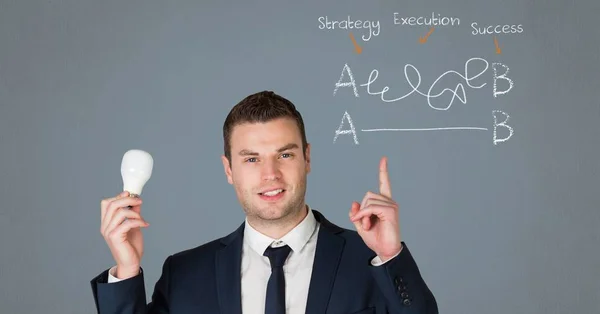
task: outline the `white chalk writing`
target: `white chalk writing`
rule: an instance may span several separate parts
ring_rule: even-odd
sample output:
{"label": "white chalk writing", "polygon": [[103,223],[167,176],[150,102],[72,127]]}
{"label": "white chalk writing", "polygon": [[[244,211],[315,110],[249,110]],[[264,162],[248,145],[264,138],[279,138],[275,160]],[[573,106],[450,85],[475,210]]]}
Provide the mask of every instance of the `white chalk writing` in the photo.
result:
{"label": "white chalk writing", "polygon": [[423,25],[430,26],[449,26],[447,25],[456,26],[460,26],[460,19],[455,17],[449,17],[443,16],[443,17],[439,14],[436,15],[433,11],[430,17],[421,16],[417,17],[402,17],[396,12],[393,14],[394,18],[394,25],[400,25],[419,26]]}
{"label": "white chalk writing", "polygon": [[[343,116],[340,124],[338,128],[335,132],[335,135],[333,141],[335,143],[337,139],[340,134],[348,134],[352,133],[353,135],[354,142],[357,146],[359,144],[355,128],[351,118],[347,111],[346,111]],[[348,122],[351,129],[347,129],[343,130],[342,128],[344,124],[344,123],[345,118]]]}
{"label": "white chalk writing", "polygon": [[455,130],[488,130],[487,128],[479,127],[433,127],[431,128],[391,128],[369,129],[362,129],[361,131],[366,132],[370,132],[391,131],[432,131]]}
{"label": "white chalk writing", "polygon": [[319,29],[335,30],[336,29],[348,30],[355,29],[363,29],[367,30],[365,34],[361,37],[364,41],[368,41],[374,36],[378,36],[380,33],[380,23],[378,20],[374,21],[364,20],[354,20],[348,15],[345,20],[330,20],[328,16],[322,16],[318,18],[319,25]]}
{"label": "white chalk writing", "polygon": [[[411,88],[409,92],[397,98],[386,98],[385,95],[390,90],[390,86],[385,86],[379,91],[373,91],[372,88],[378,77],[379,72],[376,68],[372,70],[366,83],[360,84],[361,87],[366,87],[368,95],[380,95],[380,99],[384,102],[395,102],[403,99],[415,93],[425,97],[430,108],[437,110],[449,110],[457,98],[461,103],[466,104],[467,100],[466,92],[463,84],[459,83],[453,88],[444,88],[438,93],[432,93],[439,81],[447,75],[456,75],[463,79],[468,87],[478,89],[484,87],[487,83],[483,83],[477,86],[472,84],[472,81],[484,74],[488,70],[489,64],[485,59],[474,57],[466,61],[464,69],[464,75],[456,71],[452,70],[446,71],[433,82],[426,93],[419,90],[421,83],[421,75],[415,66],[407,63],[404,68],[404,74],[406,81]],[[352,86],[355,97],[359,97],[354,77],[348,64],[344,64],[339,80],[335,83],[334,96],[340,87],[348,87]],[[494,63],[494,86],[496,86],[496,80],[500,78],[509,81],[509,88],[504,91],[498,91],[494,88],[494,97],[508,92],[513,87],[513,81],[506,76],[508,72],[508,67],[500,63]],[[452,95],[449,103],[444,105],[436,105],[432,103],[432,99],[438,98],[449,91]],[[481,63],[483,69],[473,75],[469,74],[469,70],[471,62],[477,62]],[[502,66],[506,69],[505,73],[499,76],[497,75],[496,66]],[[350,80],[343,82],[345,73],[349,76]],[[413,78],[409,74],[409,69],[414,73]]]}
{"label": "white chalk writing", "polygon": [[[507,123],[509,119],[509,115],[502,111],[498,110],[493,110],[494,119],[493,140],[494,145],[496,145],[499,143],[507,141],[513,135],[514,131],[514,129],[506,123]],[[497,127],[500,126],[507,128],[509,132],[508,136],[504,138],[498,138],[497,133]],[[497,115],[495,114],[500,113],[504,115],[505,117],[504,121],[498,123]]]}
{"label": "white chalk writing", "polygon": [[[386,97],[386,93],[390,91],[390,86],[385,86],[379,91],[373,90],[379,74],[377,69],[372,70],[366,83],[358,84],[350,67],[346,62],[343,67],[342,72],[334,86],[333,96],[337,94],[342,87],[352,87],[352,92],[355,97],[360,97],[357,86],[366,87],[366,92],[370,95],[378,95],[382,101],[388,103],[400,101],[413,94],[424,96],[430,108],[443,111],[449,110],[456,100],[466,105],[467,101],[465,86],[475,89],[480,89],[486,86],[485,81],[478,84],[472,82],[488,71],[490,63],[482,58],[474,57],[467,60],[464,65],[464,73],[452,70],[448,70],[435,79],[425,93],[419,89],[422,83],[421,75],[416,67],[410,64],[404,65],[404,77],[410,89],[404,94],[396,98]],[[509,70],[507,65],[497,62],[491,62],[493,85],[492,93],[494,98],[507,93],[514,87],[514,81],[508,76]],[[512,126],[508,125],[509,115],[499,110],[493,110],[493,145],[506,141],[513,136],[514,130]],[[487,131],[488,128],[476,126],[441,126],[437,127],[409,128],[380,128],[360,129],[364,132],[382,132],[386,131],[407,132],[434,131]],[[346,110],[332,140],[335,143],[340,135],[352,134],[355,145],[359,144],[354,123]],[[462,81],[451,88],[438,86],[443,78],[450,75],[457,77]],[[448,93],[452,94],[449,103],[441,105],[432,103],[432,100]],[[498,127],[507,128],[509,135],[503,138],[498,137]],[[508,87],[502,90],[498,88],[498,81],[506,81]],[[506,116],[503,120],[499,121],[498,114]],[[344,129],[345,121],[349,124],[349,128]]]}
{"label": "white chalk writing", "polygon": [[[505,94],[507,93],[512,89],[514,84],[513,80],[506,76],[508,75],[509,69],[506,65],[500,63],[494,62],[496,63],[492,63],[493,73],[494,73],[493,88],[493,95],[495,98],[499,95]],[[502,91],[498,91],[497,84],[497,80],[499,79],[503,79],[507,81],[508,81],[509,86],[507,90]],[[501,66],[507,70],[502,75],[498,76],[497,73],[497,66]]]}
{"label": "white chalk writing", "polygon": [[514,34],[524,32],[522,23],[517,25],[512,24],[496,25],[490,25],[483,27],[479,27],[475,21],[471,25],[472,30],[472,35],[501,34]]}
{"label": "white chalk writing", "polygon": [[[350,68],[347,63],[345,64],[339,79],[336,83],[333,93],[334,97],[339,87],[347,87],[352,86],[355,97],[359,97],[358,91],[356,86],[354,77]],[[344,73],[348,74],[350,80],[342,83],[342,81],[344,77]]]}

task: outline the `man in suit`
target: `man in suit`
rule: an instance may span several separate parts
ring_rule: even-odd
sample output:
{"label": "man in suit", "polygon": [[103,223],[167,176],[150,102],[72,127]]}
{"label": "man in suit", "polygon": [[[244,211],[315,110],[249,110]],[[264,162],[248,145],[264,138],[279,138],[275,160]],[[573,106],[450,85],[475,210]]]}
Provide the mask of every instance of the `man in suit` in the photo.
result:
{"label": "man in suit", "polygon": [[162,273],[154,288],[150,304],[146,304],[143,270],[140,266],[143,253],[142,228],[149,227],[141,215],[142,200],[125,192],[101,202],[101,231],[117,265],[104,271],[91,281],[97,312],[105,314],[126,313],[163,314],[210,313],[237,314],[242,313],[291,314],[308,313],[312,314],[373,313],[438,314],[436,299],[426,284],[405,242],[400,238],[398,204],[392,199],[386,157],[382,158],[379,167],[380,193],[367,192],[361,202],[352,202],[348,215],[357,231],[342,228],[328,221],[322,213],[305,203],[307,175],[310,171],[310,146],[307,142],[302,117],[290,101],[272,92],[265,91],[248,96],[231,109],[223,125],[224,149],[222,161],[227,180],[234,188],[246,218],[239,228],[228,235],[197,247],[168,256],[163,264]]}

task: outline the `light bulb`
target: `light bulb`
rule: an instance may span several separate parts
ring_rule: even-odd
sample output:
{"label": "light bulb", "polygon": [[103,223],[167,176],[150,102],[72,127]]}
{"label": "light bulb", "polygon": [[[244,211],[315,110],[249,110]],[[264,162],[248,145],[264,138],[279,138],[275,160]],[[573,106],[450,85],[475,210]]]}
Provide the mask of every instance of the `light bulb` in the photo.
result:
{"label": "light bulb", "polygon": [[148,152],[136,149],[133,149],[126,152],[123,156],[121,167],[121,172],[123,183],[123,190],[129,192],[132,197],[141,195],[144,186],[150,178],[153,170],[153,158]]}

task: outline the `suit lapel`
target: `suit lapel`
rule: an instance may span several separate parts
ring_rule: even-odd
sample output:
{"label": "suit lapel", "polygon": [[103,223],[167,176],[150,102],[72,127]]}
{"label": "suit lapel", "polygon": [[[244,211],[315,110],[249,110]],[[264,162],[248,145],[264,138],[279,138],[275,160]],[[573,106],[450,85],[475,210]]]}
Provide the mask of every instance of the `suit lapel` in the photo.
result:
{"label": "suit lapel", "polygon": [[332,290],[340,259],[341,259],[345,241],[342,237],[335,235],[343,230],[337,226],[327,221],[323,215],[317,211],[313,210],[316,219],[320,222],[320,226],[312,272],[307,303],[306,313],[325,313]]}
{"label": "suit lapel", "polygon": [[[327,308],[338,267],[342,254],[345,242],[344,238],[336,234],[344,230],[330,222],[319,212],[313,209],[315,217],[320,225],[308,296],[306,313],[325,313]],[[241,295],[241,279],[240,275],[244,225],[243,223],[238,229],[221,240],[224,247],[217,251],[215,258],[216,280],[219,306],[223,314],[242,314]]]}
{"label": "suit lapel", "polygon": [[241,299],[241,280],[240,273],[244,223],[238,229],[226,237],[224,237],[221,241],[225,246],[216,253],[215,259],[217,292],[219,305],[222,313],[231,314],[242,314]]}

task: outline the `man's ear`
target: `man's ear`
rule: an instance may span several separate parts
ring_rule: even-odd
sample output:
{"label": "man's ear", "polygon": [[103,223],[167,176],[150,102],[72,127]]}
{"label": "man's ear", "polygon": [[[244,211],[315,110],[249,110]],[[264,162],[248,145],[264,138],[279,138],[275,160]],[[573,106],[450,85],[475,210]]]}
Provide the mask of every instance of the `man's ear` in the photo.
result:
{"label": "man's ear", "polygon": [[310,153],[310,149],[311,147],[309,143],[307,143],[305,154],[305,168],[307,173],[309,173],[311,169],[311,163],[310,165],[311,160]]}
{"label": "man's ear", "polygon": [[233,184],[232,174],[231,167],[229,161],[226,156],[222,155],[221,158],[223,165],[225,174],[227,178],[227,180],[229,184]]}

